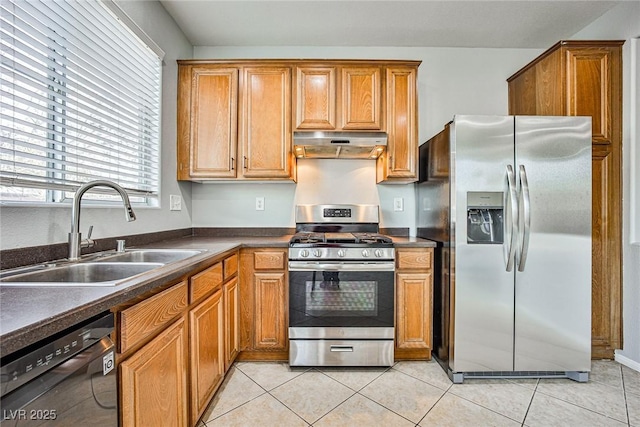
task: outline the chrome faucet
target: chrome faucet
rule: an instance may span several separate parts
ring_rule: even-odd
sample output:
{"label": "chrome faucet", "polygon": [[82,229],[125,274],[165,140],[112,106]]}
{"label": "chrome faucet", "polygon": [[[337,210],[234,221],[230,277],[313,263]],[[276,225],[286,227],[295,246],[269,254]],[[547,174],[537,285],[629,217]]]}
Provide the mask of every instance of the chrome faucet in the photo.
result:
{"label": "chrome faucet", "polygon": [[120,186],[113,182],[105,180],[95,180],[82,185],[77,190],[74,194],[71,221],[71,230],[68,236],[69,248],[69,254],[68,259],[74,261],[80,258],[81,248],[89,247],[93,246],[93,241],[90,239],[91,231],[90,227],[88,239],[82,240],[82,236],[79,231],[80,217],[80,206],[82,197],[86,191],[94,187],[99,186],[109,187],[117,191],[121,196],[125,209],[125,219],[129,222],[134,221],[136,217],[133,211],[126,191]]}

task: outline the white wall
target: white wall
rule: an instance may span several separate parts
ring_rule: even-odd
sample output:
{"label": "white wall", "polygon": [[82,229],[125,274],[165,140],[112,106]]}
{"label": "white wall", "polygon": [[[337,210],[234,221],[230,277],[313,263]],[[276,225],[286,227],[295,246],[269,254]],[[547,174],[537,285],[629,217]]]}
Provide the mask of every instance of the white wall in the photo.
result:
{"label": "white wall", "polygon": [[[387,59],[421,60],[418,77],[419,139],[422,143],[441,130],[454,114],[508,114],[508,98],[506,78],[541,53],[541,49],[491,49],[336,47],[217,47],[195,46],[194,57],[200,59],[273,58]],[[381,227],[407,227],[415,234],[415,198],[413,185],[375,185],[375,163],[371,161],[347,160],[298,160],[298,184],[194,184],[192,188],[193,200],[193,225],[197,227],[225,227],[246,226],[294,227],[293,211],[296,204],[313,203],[372,203],[381,205]],[[404,212],[393,212],[393,200],[396,196],[404,198]],[[265,211],[255,211],[255,197],[265,196]]]}
{"label": "white wall", "polygon": [[[640,212],[633,211],[630,204],[631,174],[631,168],[640,168],[636,160],[631,158],[631,143],[638,144],[638,138],[631,138],[631,122],[636,120],[634,129],[638,129],[637,117],[631,117],[631,90],[630,86],[631,74],[631,38],[640,37],[640,2],[625,2],[614,8],[572,37],[572,39],[611,39],[626,40],[623,49],[623,201],[623,322],[624,338],[623,349],[617,352],[616,359],[633,367],[640,371],[640,244],[631,244],[630,220],[640,216]],[[636,145],[635,150],[640,150]],[[635,189],[639,188],[636,183]]]}
{"label": "white wall", "polygon": [[[177,68],[176,59],[191,57],[193,49],[181,31],[159,2],[119,1],[120,7],[166,52],[163,64],[162,101],[162,154],[161,205],[159,209],[140,208],[135,210],[138,219],[130,223],[125,221],[123,208],[83,208],[81,218],[81,231],[85,233],[90,225],[94,225],[93,237],[97,239],[109,237],[191,227],[191,185],[176,182],[176,130]],[[70,226],[70,207],[4,207],[0,208],[0,249],[9,249],[66,242]],[[168,210],[169,193],[183,196],[183,210],[178,212]]]}

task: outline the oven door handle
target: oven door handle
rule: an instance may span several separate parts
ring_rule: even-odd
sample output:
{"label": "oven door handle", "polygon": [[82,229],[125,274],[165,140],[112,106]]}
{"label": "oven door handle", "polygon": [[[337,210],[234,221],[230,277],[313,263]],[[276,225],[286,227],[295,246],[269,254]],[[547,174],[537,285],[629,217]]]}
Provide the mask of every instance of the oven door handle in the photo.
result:
{"label": "oven door handle", "polygon": [[393,261],[387,262],[364,263],[362,262],[347,263],[341,262],[311,262],[289,261],[289,271],[394,271],[395,266]]}

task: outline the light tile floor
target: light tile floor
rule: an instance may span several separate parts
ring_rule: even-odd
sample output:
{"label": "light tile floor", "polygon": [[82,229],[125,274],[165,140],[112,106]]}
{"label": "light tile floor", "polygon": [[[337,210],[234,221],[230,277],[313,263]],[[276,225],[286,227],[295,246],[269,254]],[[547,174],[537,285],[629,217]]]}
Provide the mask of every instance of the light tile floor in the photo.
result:
{"label": "light tile floor", "polygon": [[287,363],[241,362],[234,364],[198,427],[241,426],[422,426],[617,426],[640,426],[640,373],[612,361],[593,361],[590,381],[583,384],[564,379],[477,380],[469,379],[462,384],[452,384],[438,364],[432,362],[399,362],[390,368],[290,368]]}

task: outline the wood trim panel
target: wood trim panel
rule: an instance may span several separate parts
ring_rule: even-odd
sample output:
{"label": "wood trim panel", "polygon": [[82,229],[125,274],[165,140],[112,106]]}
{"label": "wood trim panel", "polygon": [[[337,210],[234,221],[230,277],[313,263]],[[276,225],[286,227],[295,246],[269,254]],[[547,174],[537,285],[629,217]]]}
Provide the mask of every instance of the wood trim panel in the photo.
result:
{"label": "wood trim panel", "polygon": [[142,348],[119,365],[120,378],[121,420],[123,427],[147,426],[186,427],[188,423],[187,382],[187,364],[185,354],[187,339],[186,319],[182,317]]}
{"label": "wood trim panel", "polygon": [[282,350],[287,348],[287,332],[286,328],[288,315],[286,288],[286,274],[282,272],[275,273],[254,273],[255,294],[254,349]]}
{"label": "wood trim panel", "polygon": [[177,180],[189,180],[191,177],[191,145],[190,141],[191,127],[191,70],[192,66],[183,66],[178,69],[177,125]]}
{"label": "wood trim panel", "polygon": [[396,347],[402,349],[431,348],[432,335],[431,331],[432,323],[431,315],[432,311],[432,289],[433,277],[431,272],[427,273],[396,273],[396,280],[397,290],[396,313],[397,322],[396,327]]}
{"label": "wood trim panel", "polygon": [[313,129],[336,130],[336,79],[337,71],[336,67],[323,67],[309,66],[309,67],[296,67],[296,81],[294,86],[296,93],[294,98],[296,103],[295,108],[296,113],[295,124],[296,129],[304,130]]}
{"label": "wood trim panel", "polygon": [[341,128],[347,130],[382,130],[381,67],[343,67],[341,73]]}
{"label": "wood trim panel", "polygon": [[249,178],[291,178],[292,147],[291,116],[291,67],[271,67],[262,66],[243,68],[241,133],[242,159],[238,167],[242,167],[242,176]]}
{"label": "wood trim panel", "polygon": [[187,282],[185,281],[120,312],[120,320],[119,353],[124,353],[155,333],[159,331],[187,308]]}
{"label": "wood trim panel", "polygon": [[219,262],[190,278],[190,302],[192,303],[197,301],[214,290],[222,285],[223,281],[223,262]]}
{"label": "wood trim panel", "polygon": [[550,53],[550,54],[542,59],[534,70],[535,74],[535,82],[537,87],[535,101],[535,115],[565,115],[562,95],[564,91],[564,80],[557,77],[563,73],[561,51]]}
{"label": "wood trim panel", "polygon": [[211,398],[224,378],[225,367],[224,338],[224,317],[223,292],[222,288],[189,311],[190,349],[191,373],[191,422],[194,426],[208,405]]}
{"label": "wood trim panel", "polygon": [[430,270],[432,267],[432,249],[426,248],[405,248],[396,250],[396,266],[398,270],[409,269]]}
{"label": "wood trim panel", "polygon": [[619,197],[610,197],[621,191],[612,177],[617,175],[612,173],[619,161],[611,150],[609,146],[594,145],[592,167],[592,198],[593,202],[592,249],[592,358],[613,358],[615,349],[622,347],[622,288],[618,285],[621,281],[621,247],[616,235],[620,228],[618,221],[621,208]]}
{"label": "wood trim panel", "polygon": [[260,251],[254,253],[254,261],[253,265],[255,270],[282,270],[287,268],[286,262],[287,258],[287,254],[285,250],[278,250],[276,251],[273,250],[269,251]]}
{"label": "wood trim panel", "polygon": [[572,77],[567,80],[566,110],[568,115],[575,116],[592,116],[592,122],[593,142],[597,144],[611,144],[611,117],[610,104],[612,99],[610,70],[611,52],[603,49],[584,49],[576,50],[572,49],[566,51],[566,58],[567,76]]}
{"label": "wood trim panel", "polygon": [[194,67],[192,71],[191,94],[191,123],[190,148],[191,156],[190,163],[191,177],[226,177],[231,178],[236,176],[236,168],[233,161],[237,158],[237,132],[238,68],[222,68]]}
{"label": "wood trim panel", "polygon": [[227,281],[231,277],[237,274],[238,270],[238,254],[236,253],[231,255],[223,260],[224,270],[223,268],[224,274],[224,280]]}
{"label": "wood trim panel", "polygon": [[389,156],[387,178],[395,178],[411,180],[417,180],[417,156],[418,152],[417,117],[417,93],[416,84],[418,71],[414,68],[386,68],[386,84],[387,126],[388,140],[387,155]]}
{"label": "wood trim panel", "polygon": [[224,284],[223,288],[224,294],[224,303],[225,325],[224,331],[225,343],[225,372],[228,371],[238,354],[240,346],[239,333],[239,288],[238,279],[235,278]]}

